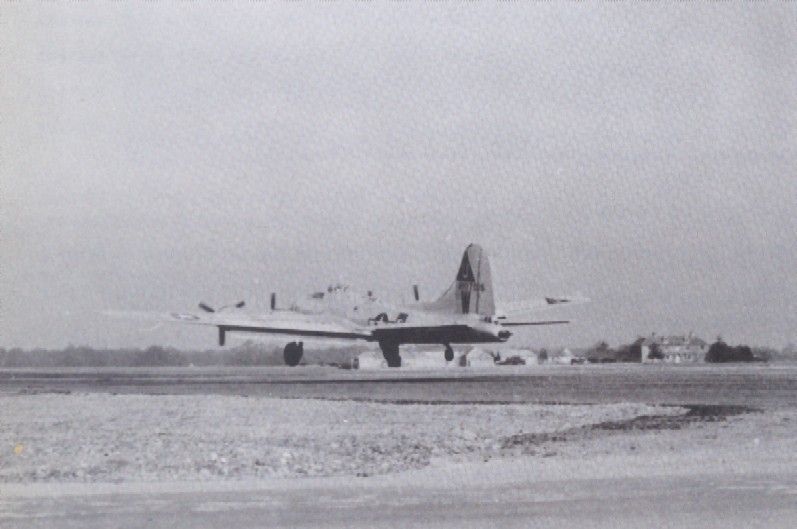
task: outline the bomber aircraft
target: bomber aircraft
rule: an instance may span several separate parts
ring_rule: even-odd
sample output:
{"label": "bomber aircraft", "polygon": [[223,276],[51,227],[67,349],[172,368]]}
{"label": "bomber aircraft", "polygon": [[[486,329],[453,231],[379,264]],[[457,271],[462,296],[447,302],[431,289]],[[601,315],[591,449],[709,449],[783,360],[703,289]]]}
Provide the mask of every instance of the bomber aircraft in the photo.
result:
{"label": "bomber aircraft", "polygon": [[414,286],[414,304],[388,304],[373,296],[371,291],[361,295],[342,285],[330,286],[326,290],[314,293],[284,309],[277,308],[276,297],[272,292],[270,311],[260,315],[251,315],[228,309],[244,307],[244,302],[240,302],[231,307],[214,308],[204,303],[198,304],[203,313],[174,312],[161,315],[159,319],[170,322],[217,327],[219,345],[224,345],[227,333],[257,333],[295,337],[284,349],[284,361],[289,366],[299,365],[303,354],[303,338],[346,340],[361,340],[378,344],[389,367],[401,367],[400,346],[406,344],[439,344],[444,347],[444,358],[449,362],[454,359],[453,344],[499,343],[507,341],[513,333],[509,329],[516,326],[554,325],[570,323],[566,320],[533,320],[531,314],[555,305],[582,303],[590,300],[580,296],[557,296],[495,305],[492,281],[488,258],[479,245],[470,244],[465,250],[454,281],[435,301],[420,302],[417,285]]}

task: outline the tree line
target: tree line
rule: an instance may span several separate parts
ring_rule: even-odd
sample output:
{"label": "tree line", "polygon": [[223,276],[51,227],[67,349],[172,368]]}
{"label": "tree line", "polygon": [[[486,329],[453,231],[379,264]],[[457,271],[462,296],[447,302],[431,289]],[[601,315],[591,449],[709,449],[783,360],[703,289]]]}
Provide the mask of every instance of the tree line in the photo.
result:
{"label": "tree line", "polygon": [[[71,345],[62,349],[42,349],[0,348],[0,367],[14,368],[35,367],[162,367],[213,366],[267,366],[284,364],[282,345],[272,345],[253,342],[246,342],[238,346],[222,349],[194,350],[181,350],[176,348],[153,345],[146,348],[122,348],[110,349]],[[362,349],[354,347],[335,347],[324,349],[314,349],[305,353],[307,363],[323,363],[344,364]]]}
{"label": "tree line", "polygon": [[[664,360],[664,354],[660,345],[656,343],[650,344],[647,351],[643,350],[645,339],[641,337],[630,343],[612,347],[605,341],[601,341],[586,350],[586,356],[587,360],[594,363],[631,363],[643,361],[642,355],[646,352],[648,360]],[[765,347],[757,347],[753,348],[747,345],[730,346],[720,338],[707,349],[704,361],[708,363],[748,362],[765,362],[778,357],[778,353],[773,349]]]}

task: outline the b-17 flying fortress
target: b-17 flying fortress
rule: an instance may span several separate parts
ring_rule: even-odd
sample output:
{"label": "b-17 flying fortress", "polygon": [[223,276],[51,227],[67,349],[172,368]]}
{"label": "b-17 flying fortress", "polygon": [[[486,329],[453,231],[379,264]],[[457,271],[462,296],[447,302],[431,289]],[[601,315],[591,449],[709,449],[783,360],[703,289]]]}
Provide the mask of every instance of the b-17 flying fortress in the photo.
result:
{"label": "b-17 flying fortress", "polygon": [[[345,286],[331,286],[325,291],[314,293],[285,309],[278,309],[275,294],[271,294],[271,310],[266,314],[254,315],[214,308],[200,302],[201,313],[169,313],[161,316],[167,321],[217,327],[220,346],[225,344],[227,333],[257,333],[297,337],[360,340],[378,343],[389,367],[401,367],[400,346],[406,344],[439,344],[444,347],[445,360],[452,361],[454,357],[452,344],[498,343],[507,341],[512,335],[511,327],[565,324],[567,320],[536,320],[532,315],[549,307],[590,301],[582,296],[557,296],[500,304],[495,301],[489,261],[483,249],[477,244],[471,244],[465,249],[454,281],[435,301],[421,303],[415,286],[415,302],[408,304],[391,304],[374,297],[371,292],[360,294]],[[284,362],[290,366],[298,366],[303,354],[303,341],[292,341],[284,347]],[[234,308],[244,307],[241,301]]]}

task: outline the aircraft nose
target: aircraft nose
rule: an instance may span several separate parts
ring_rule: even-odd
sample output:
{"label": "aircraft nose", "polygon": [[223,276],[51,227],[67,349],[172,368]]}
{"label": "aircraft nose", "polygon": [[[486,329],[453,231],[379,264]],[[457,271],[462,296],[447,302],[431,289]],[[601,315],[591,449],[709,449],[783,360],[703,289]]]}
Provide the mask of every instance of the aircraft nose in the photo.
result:
{"label": "aircraft nose", "polygon": [[505,330],[500,330],[497,335],[500,341],[507,341],[512,335],[511,331]]}

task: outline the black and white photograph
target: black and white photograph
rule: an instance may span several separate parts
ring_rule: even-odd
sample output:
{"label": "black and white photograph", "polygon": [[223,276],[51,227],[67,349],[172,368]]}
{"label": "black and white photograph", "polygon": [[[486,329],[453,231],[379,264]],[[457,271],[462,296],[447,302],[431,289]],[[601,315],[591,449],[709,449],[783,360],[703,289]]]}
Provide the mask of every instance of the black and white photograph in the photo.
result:
{"label": "black and white photograph", "polygon": [[476,528],[797,528],[797,1],[133,1],[0,1],[0,527],[17,529]]}

